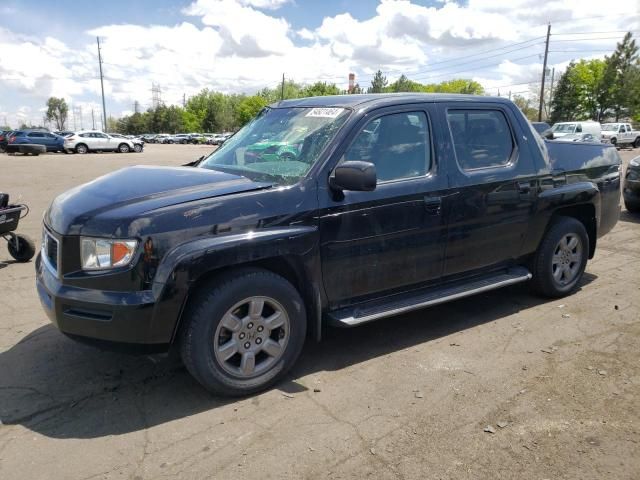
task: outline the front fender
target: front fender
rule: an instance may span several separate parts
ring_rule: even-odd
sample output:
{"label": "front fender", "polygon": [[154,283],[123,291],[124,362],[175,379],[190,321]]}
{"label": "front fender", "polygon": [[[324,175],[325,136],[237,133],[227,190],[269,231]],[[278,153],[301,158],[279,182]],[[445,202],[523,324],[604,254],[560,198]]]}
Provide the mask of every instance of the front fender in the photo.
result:
{"label": "front fender", "polygon": [[152,287],[153,295],[156,299],[152,330],[154,337],[168,344],[172,339],[178,322],[186,302],[190,287],[206,274],[219,269],[279,257],[299,257],[303,264],[317,262],[318,244],[318,230],[316,226],[286,226],[252,231],[229,235],[220,235],[196,239],[177,246],[164,257],[158,267]]}

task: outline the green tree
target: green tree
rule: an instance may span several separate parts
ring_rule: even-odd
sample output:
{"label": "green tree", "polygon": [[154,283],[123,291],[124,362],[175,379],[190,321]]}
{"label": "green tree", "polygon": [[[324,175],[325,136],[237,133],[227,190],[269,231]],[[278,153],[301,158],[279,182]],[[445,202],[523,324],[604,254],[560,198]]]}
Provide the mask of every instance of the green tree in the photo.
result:
{"label": "green tree", "polygon": [[532,104],[531,99],[525,97],[520,95],[514,95],[513,101],[516,105],[522,112],[530,121],[537,121],[537,108]]}
{"label": "green tree", "polygon": [[265,98],[259,95],[253,95],[255,96],[246,97],[241,100],[238,106],[238,119],[241,126],[247,123],[257,115],[267,104]]}
{"label": "green tree", "polygon": [[561,121],[578,119],[578,115],[580,112],[580,93],[575,84],[575,77],[574,73],[575,67],[575,63],[571,62],[562,74],[554,91],[554,95],[551,104],[551,110],[550,121],[553,123]]}
{"label": "green tree", "polygon": [[419,92],[424,91],[424,86],[414,81],[410,80],[403,74],[397,80],[389,85],[385,90],[391,92]]}
{"label": "green tree", "polygon": [[630,31],[624,37],[622,42],[618,43],[612,56],[607,58],[607,63],[605,77],[608,83],[608,98],[610,101],[610,107],[613,111],[616,122],[622,116],[629,113],[632,109],[629,94],[637,85],[633,83],[637,78],[635,72],[640,66],[638,53],[639,49]]}
{"label": "green tree", "polygon": [[388,84],[387,79],[382,73],[380,69],[375,73],[371,83],[371,85],[368,90],[368,93],[383,93]]}
{"label": "green tree", "polygon": [[56,128],[58,130],[64,130],[68,116],[68,107],[66,102],[64,98],[50,97],[47,101],[47,109],[46,116],[47,120],[55,122]]}
{"label": "green tree", "polygon": [[188,110],[181,110],[182,120],[183,125],[185,131],[190,132],[197,132],[201,131],[202,127],[202,123],[199,117],[194,113]]}
{"label": "green tree", "polygon": [[302,96],[305,97],[335,95],[341,94],[339,88],[334,84],[330,84],[323,82],[319,81],[315,83],[307,86],[302,89]]}

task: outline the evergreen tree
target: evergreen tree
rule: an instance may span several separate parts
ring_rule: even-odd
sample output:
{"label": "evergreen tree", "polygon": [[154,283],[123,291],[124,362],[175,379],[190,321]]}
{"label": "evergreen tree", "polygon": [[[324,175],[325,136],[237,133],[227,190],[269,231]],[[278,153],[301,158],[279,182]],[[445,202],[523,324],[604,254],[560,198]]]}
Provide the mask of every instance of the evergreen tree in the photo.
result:
{"label": "evergreen tree", "polygon": [[384,92],[387,85],[388,85],[387,79],[382,73],[380,69],[375,73],[371,83],[371,85],[368,90],[368,93],[380,93]]}

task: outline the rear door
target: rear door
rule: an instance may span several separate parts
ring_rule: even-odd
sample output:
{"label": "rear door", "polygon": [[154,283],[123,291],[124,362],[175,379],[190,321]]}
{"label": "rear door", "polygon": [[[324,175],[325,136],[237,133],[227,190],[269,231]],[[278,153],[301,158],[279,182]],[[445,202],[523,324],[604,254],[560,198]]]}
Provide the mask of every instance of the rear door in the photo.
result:
{"label": "rear door", "polygon": [[47,143],[45,138],[45,134],[42,132],[30,132],[26,135],[30,144],[32,144],[45,145],[46,147]]}
{"label": "rear door", "polygon": [[322,267],[325,290],[333,306],[346,304],[358,299],[437,279],[441,276],[446,228],[442,205],[443,192],[447,186],[447,178],[434,154],[432,113],[433,105],[407,105],[377,110],[365,117],[356,128],[354,134],[333,157],[340,160],[364,160],[375,164],[378,177],[376,190],[369,192],[346,192],[334,194],[320,187],[320,218]]}
{"label": "rear door", "polygon": [[533,160],[527,144],[529,132],[522,129],[513,112],[506,104],[451,104],[440,104],[441,113],[449,131],[453,148],[449,150],[450,158],[447,162],[451,185],[456,188],[448,218],[448,232],[444,270],[444,276],[460,274],[510,263],[519,256],[527,230],[532,210],[537,197],[537,185]]}

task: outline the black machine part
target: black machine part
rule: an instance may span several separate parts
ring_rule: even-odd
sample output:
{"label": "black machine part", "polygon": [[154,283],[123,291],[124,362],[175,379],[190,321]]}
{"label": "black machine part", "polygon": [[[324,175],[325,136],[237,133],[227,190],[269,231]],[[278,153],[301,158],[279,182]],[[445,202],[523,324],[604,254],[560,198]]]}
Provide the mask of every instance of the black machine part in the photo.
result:
{"label": "black machine part", "polygon": [[0,192],[0,208],[5,208],[8,206],[9,202],[9,194]]}

